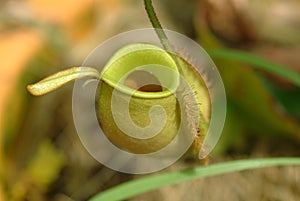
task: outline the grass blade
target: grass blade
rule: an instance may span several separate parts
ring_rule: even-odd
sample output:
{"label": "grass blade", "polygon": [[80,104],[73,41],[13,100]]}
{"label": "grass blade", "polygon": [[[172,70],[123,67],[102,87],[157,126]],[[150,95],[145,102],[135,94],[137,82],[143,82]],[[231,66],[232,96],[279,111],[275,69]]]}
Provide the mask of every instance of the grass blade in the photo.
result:
{"label": "grass blade", "polygon": [[152,175],[147,177],[130,181],[109,189],[93,197],[88,201],[114,201],[127,199],[136,195],[162,187],[194,179],[201,178],[223,174],[232,172],[252,169],[256,168],[260,168],[270,166],[296,165],[300,165],[300,158],[268,158],[264,159],[254,159],[240,160],[228,162],[221,163],[207,166],[200,166],[184,170],[173,172],[164,173],[156,175]]}
{"label": "grass blade", "polygon": [[289,81],[299,87],[300,87],[300,74],[289,69],[283,66],[269,61],[253,54],[245,52],[239,50],[225,49],[221,49],[219,50],[212,50],[208,51],[208,53],[211,57],[216,58],[221,58],[230,59],[242,62],[249,64],[258,69],[260,69],[274,74],[280,77]]}

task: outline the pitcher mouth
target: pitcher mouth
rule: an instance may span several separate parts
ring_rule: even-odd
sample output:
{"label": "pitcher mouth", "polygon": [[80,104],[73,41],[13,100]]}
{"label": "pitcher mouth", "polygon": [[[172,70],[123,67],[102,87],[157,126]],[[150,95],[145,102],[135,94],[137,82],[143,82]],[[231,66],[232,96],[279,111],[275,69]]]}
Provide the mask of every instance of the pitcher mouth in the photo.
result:
{"label": "pitcher mouth", "polygon": [[[137,70],[135,71],[134,71],[127,76],[124,82],[124,85],[135,90],[137,90],[143,92],[161,92],[164,90],[161,84],[157,78],[150,73],[146,71],[141,70]],[[148,83],[145,83],[145,80],[148,80]]]}
{"label": "pitcher mouth", "polygon": [[110,86],[126,94],[141,98],[160,98],[169,96],[175,93],[179,84],[179,73],[176,64],[171,55],[170,55],[164,50],[152,44],[141,43],[135,44],[128,45],[120,49],[117,53],[113,55],[104,68],[101,75],[101,79]]}

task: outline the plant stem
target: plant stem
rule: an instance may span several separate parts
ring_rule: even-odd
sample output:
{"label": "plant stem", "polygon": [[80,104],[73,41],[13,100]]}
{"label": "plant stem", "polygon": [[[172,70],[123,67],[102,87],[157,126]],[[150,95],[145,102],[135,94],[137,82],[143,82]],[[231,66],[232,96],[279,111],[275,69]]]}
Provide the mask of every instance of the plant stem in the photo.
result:
{"label": "plant stem", "polygon": [[[174,52],[172,47],[165,32],[162,27],[156,14],[154,8],[152,4],[152,0],[144,0],[145,9],[147,13],[151,23],[157,34],[164,49],[171,55],[175,62],[179,71],[180,75],[185,76],[182,65],[180,64],[178,55]],[[192,113],[194,112],[189,109],[189,102],[193,102],[190,100],[194,100],[195,96],[194,92],[192,93],[186,88],[182,85],[180,84],[177,91],[176,92],[177,98],[181,99],[184,106],[183,109],[184,112],[187,117],[194,117],[192,118],[187,118],[187,122],[185,127],[186,131],[194,135],[199,128],[199,124],[195,119],[199,118]],[[194,146],[194,149],[198,152],[201,150],[197,148],[199,147]],[[200,118],[202,118],[200,113],[199,119]],[[195,142],[197,141],[195,137]]]}
{"label": "plant stem", "polygon": [[172,52],[172,49],[167,37],[167,36],[164,31],[155,12],[152,4],[152,0],[144,0],[145,9],[147,13],[151,23],[153,27],[154,27],[157,34],[165,50],[169,52]]}
{"label": "plant stem", "polygon": [[152,0],[144,0],[145,9],[149,18],[150,21],[157,34],[164,49],[172,56],[174,60],[177,65],[180,74],[183,74],[183,72],[178,60],[177,56],[175,55],[167,36],[161,25],[153,7]]}

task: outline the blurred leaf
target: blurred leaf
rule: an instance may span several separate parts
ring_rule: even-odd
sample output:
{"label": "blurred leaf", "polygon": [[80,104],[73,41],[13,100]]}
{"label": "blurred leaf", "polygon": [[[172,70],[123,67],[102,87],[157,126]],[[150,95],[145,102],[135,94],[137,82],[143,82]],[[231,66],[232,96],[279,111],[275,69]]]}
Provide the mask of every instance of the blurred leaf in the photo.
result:
{"label": "blurred leaf", "polygon": [[64,156],[61,152],[57,150],[53,144],[49,141],[48,140],[44,140],[39,146],[39,147],[36,153],[28,164],[27,173],[30,179],[36,186],[40,189],[44,191],[48,188],[51,183],[57,179],[62,168],[64,164]]}
{"label": "blurred leaf", "polygon": [[0,68],[1,72],[0,77],[0,122],[0,131],[3,132],[1,126],[3,125],[5,109],[6,106],[9,102],[9,98],[13,93],[13,89],[17,86],[19,79],[26,67],[26,65],[36,52],[40,49],[43,42],[42,38],[39,34],[32,30],[28,29],[24,29],[13,33],[0,34]]}
{"label": "blurred leaf", "polygon": [[[11,145],[17,137],[21,135],[20,132],[23,125],[24,127],[24,116],[28,115],[28,111],[30,110],[29,104],[30,94],[26,90],[26,85],[34,80],[39,78],[52,68],[57,66],[63,63],[63,57],[62,53],[63,49],[57,50],[56,44],[53,44],[52,41],[47,41],[45,38],[40,46],[39,44],[39,49],[35,49],[22,63],[15,62],[22,67],[14,66],[10,66],[13,68],[15,67],[15,69],[20,68],[17,74],[12,77],[10,89],[9,93],[5,94],[6,104],[3,104],[3,115],[5,115],[5,119],[3,119],[3,129],[1,130],[3,133],[2,140],[3,138],[3,148],[6,153],[10,150],[8,149],[14,150]],[[19,58],[24,57],[30,49],[28,46],[34,46],[34,44],[28,43],[23,44],[19,41],[19,46],[16,46],[17,51],[20,51],[20,54],[25,54]],[[13,48],[10,53],[10,57],[15,53]],[[9,77],[10,73],[6,72],[7,77]],[[22,38],[24,40],[28,40],[28,37]],[[12,45],[15,42],[11,41]]]}
{"label": "blurred leaf", "polygon": [[[39,50],[43,44],[43,38],[36,32],[30,29],[24,29],[15,32],[1,33],[0,36],[0,71],[1,69],[0,80],[0,165],[0,175],[5,174],[4,165],[4,155],[3,151],[7,148],[7,144],[12,141],[18,131],[21,127],[22,118],[25,111],[24,104],[24,90],[19,91],[19,80],[23,74],[27,64]],[[6,135],[8,131],[11,134]]]}
{"label": "blurred leaf", "polygon": [[274,95],[279,102],[280,102],[282,106],[287,112],[295,117],[300,121],[300,109],[299,105],[300,99],[300,88],[290,88],[286,89],[286,88],[283,89],[279,88],[268,80],[265,80],[265,82],[270,90]]}
{"label": "blurred leaf", "polygon": [[245,131],[245,124],[238,114],[239,112],[237,108],[231,103],[233,102],[227,102],[226,115],[226,119],[222,133],[217,145],[213,150],[211,155],[214,157],[224,154],[230,148],[236,148],[239,150],[244,150],[245,144],[245,138],[240,137]]}
{"label": "blurred leaf", "polygon": [[239,50],[227,49],[219,49],[215,50],[209,50],[208,52],[212,57],[216,58],[220,58],[229,59],[242,62],[249,64],[258,69],[264,70],[270,73],[272,73],[282,78],[287,80],[296,85],[300,88],[300,74],[278,64],[274,63],[250,53],[244,52]]}
{"label": "blurred leaf", "polygon": [[[280,108],[278,103],[272,94],[264,84],[264,83],[254,71],[254,70],[245,65],[241,64],[239,61],[240,59],[249,60],[250,57],[245,58],[238,54],[236,60],[232,54],[230,59],[222,57],[222,58],[212,54],[212,57],[221,74],[229,101],[236,107],[237,115],[246,122],[245,126],[251,130],[258,134],[269,134],[269,136],[285,136],[291,138],[300,142],[300,128],[299,124]],[[218,41],[207,29],[202,28],[200,32],[201,44],[207,49],[224,49]],[[262,65],[263,63],[264,68],[271,68],[270,63],[263,60],[257,60],[250,63]],[[276,71],[278,73],[282,71],[287,72],[281,68],[273,67],[272,65],[272,71]],[[289,77],[292,77],[298,84],[297,77],[298,76],[291,73],[287,73]]]}
{"label": "blurred leaf", "polygon": [[[36,152],[38,146],[42,138],[46,138],[46,136],[49,132],[48,128],[54,129],[51,121],[47,121],[48,115],[52,115],[54,111],[51,102],[53,99],[51,96],[44,100],[35,101],[26,90],[26,85],[49,73],[49,69],[62,65],[65,61],[66,54],[63,48],[58,48],[56,42],[54,45],[52,40],[42,37],[33,30],[22,29],[9,34],[12,37],[7,37],[6,45],[0,47],[3,51],[2,56],[7,56],[1,60],[5,65],[0,67],[4,68],[3,75],[3,86],[10,88],[3,95],[5,99],[5,104],[0,105],[4,112],[0,114],[5,118],[1,122],[1,137],[0,153],[2,157],[0,164],[1,172],[1,181],[5,191],[6,196],[15,191],[14,186],[22,191],[15,190],[22,193],[23,186],[26,191],[30,186],[21,182],[24,169]],[[0,95],[4,91],[0,91]]]}

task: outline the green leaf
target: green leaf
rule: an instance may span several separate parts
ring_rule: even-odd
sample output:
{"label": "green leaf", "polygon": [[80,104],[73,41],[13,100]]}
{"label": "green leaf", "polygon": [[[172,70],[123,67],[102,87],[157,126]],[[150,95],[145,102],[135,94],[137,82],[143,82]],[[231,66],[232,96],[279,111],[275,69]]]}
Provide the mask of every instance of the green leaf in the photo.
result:
{"label": "green leaf", "polygon": [[276,63],[271,62],[258,56],[245,52],[237,50],[229,49],[220,49],[216,50],[211,50],[207,52],[213,57],[217,58],[221,58],[230,59],[237,61],[243,62],[249,64],[258,69],[264,70],[270,73],[272,73],[280,77],[289,81],[299,87],[300,87],[300,74],[289,69]]}
{"label": "green leaf", "polygon": [[127,199],[136,195],[150,191],[161,187],[178,183],[190,180],[195,179],[218,175],[232,172],[272,166],[295,165],[300,165],[300,158],[267,158],[265,159],[256,159],[240,160],[223,163],[216,164],[208,166],[200,166],[193,168],[188,169],[174,172],[170,172],[157,175],[152,175],[144,178],[138,179],[121,184],[115,187],[109,189],[97,195],[90,199],[90,201],[114,201]]}
{"label": "green leaf", "polygon": [[252,69],[247,66],[243,65],[237,60],[219,57],[212,55],[216,64],[218,67],[220,72],[228,95],[228,99],[235,105],[238,110],[238,114],[244,121],[246,127],[258,134],[269,134],[269,136],[282,136],[289,137],[295,140],[299,141],[300,137],[300,131],[299,124],[294,120],[283,110],[278,110],[279,106],[278,102],[259,77]]}

